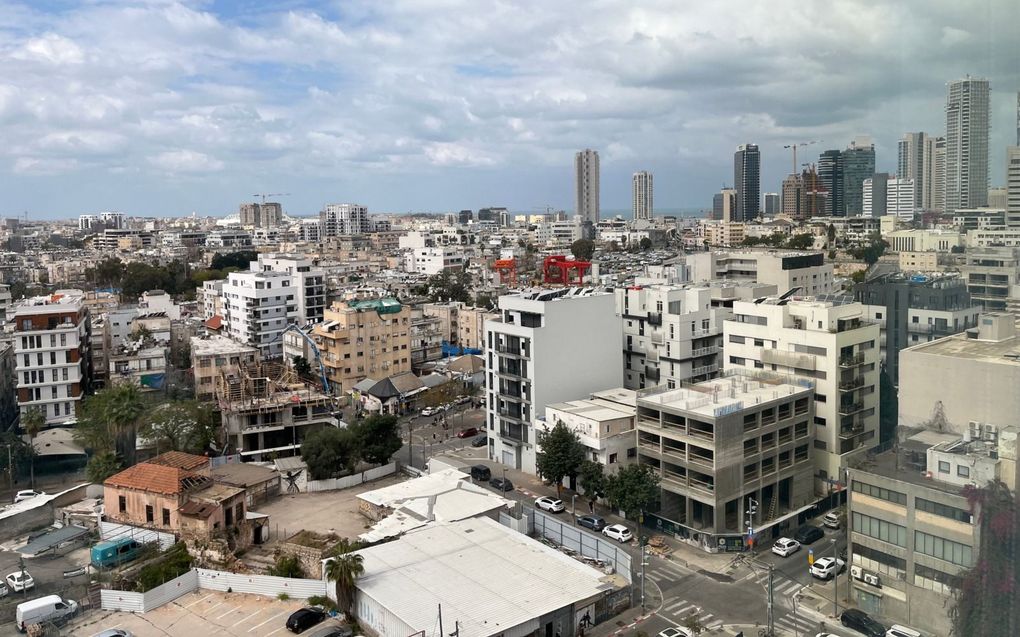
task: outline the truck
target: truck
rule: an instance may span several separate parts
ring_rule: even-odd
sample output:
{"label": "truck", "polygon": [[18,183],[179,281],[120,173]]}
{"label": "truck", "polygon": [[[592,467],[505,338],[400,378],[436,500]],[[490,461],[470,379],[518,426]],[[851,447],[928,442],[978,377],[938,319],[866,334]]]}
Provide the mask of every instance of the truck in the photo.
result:
{"label": "truck", "polygon": [[144,549],[144,545],[130,538],[123,538],[97,543],[91,550],[91,564],[98,568],[110,568],[137,558]]}
{"label": "truck", "polygon": [[19,632],[26,632],[28,626],[48,621],[53,622],[59,622],[70,618],[78,611],[78,604],[72,600],[64,600],[58,595],[54,594],[31,600],[17,605],[16,610],[16,627]]}

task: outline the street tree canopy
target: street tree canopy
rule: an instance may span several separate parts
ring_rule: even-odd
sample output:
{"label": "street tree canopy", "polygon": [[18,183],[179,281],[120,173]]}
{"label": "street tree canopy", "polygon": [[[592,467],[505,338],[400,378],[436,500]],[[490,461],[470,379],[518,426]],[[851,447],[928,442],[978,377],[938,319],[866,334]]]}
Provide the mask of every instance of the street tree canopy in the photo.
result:
{"label": "street tree canopy", "polygon": [[564,476],[576,476],[585,458],[585,449],[575,432],[569,428],[561,421],[557,422],[551,430],[538,432],[538,444],[541,450],[537,455],[536,464],[539,473],[544,477],[555,481],[559,490]]}
{"label": "street tree canopy", "polygon": [[571,244],[571,252],[575,259],[583,261],[590,261],[595,252],[595,245],[593,241],[589,239],[578,239]]}
{"label": "street tree canopy", "polygon": [[350,430],[331,427],[327,427],[307,435],[301,446],[301,456],[307,465],[310,477],[315,480],[330,479],[352,471],[357,462],[357,441]]}
{"label": "street tree canopy", "polygon": [[624,511],[628,518],[635,518],[657,500],[659,493],[659,478],[648,465],[638,464],[632,464],[622,468],[615,474],[607,477],[606,494],[610,502],[614,507]]}
{"label": "street tree canopy", "polygon": [[403,444],[398,427],[398,420],[396,416],[385,414],[376,414],[349,426],[349,430],[356,446],[358,456],[364,461],[379,465],[387,463],[393,454],[399,450]]}
{"label": "street tree canopy", "polygon": [[590,502],[594,502],[600,497],[605,495],[607,483],[603,465],[601,463],[589,460],[585,460],[581,465],[579,471],[579,477],[580,483],[584,490],[584,496]]}

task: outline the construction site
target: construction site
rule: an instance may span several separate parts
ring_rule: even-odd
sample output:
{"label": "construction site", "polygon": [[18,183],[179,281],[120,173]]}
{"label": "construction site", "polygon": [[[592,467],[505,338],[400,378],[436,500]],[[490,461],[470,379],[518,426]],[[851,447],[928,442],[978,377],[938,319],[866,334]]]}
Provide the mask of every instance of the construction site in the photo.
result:
{"label": "construction site", "polygon": [[262,461],[299,454],[302,441],[310,433],[328,426],[341,426],[334,398],[324,393],[321,389],[299,377],[292,367],[280,361],[246,363],[237,367],[222,370],[216,378],[216,397],[222,416],[222,426],[230,453],[238,453],[247,460]]}

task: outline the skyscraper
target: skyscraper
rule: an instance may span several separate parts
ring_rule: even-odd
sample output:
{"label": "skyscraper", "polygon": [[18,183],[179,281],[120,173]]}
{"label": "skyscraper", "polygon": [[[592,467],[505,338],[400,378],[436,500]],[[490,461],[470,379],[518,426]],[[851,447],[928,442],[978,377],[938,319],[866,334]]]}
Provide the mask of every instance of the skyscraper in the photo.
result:
{"label": "skyscraper", "polygon": [[904,134],[898,144],[898,152],[897,175],[902,178],[913,179],[915,188],[915,207],[919,209],[928,210],[934,209],[933,189],[934,183],[934,161],[935,139],[923,132]]}
{"label": "skyscraper", "polygon": [[795,173],[791,173],[782,181],[781,192],[782,198],[781,205],[782,213],[786,216],[795,219],[801,218],[801,211],[800,207],[803,187],[803,181],[801,175]]}
{"label": "skyscraper", "polygon": [[780,208],[779,193],[764,193],[764,214],[767,216],[774,216],[780,212]]}
{"label": "skyscraper", "polygon": [[722,205],[720,219],[725,222],[738,221],[737,217],[737,192],[735,189],[725,188],[719,192]]}
{"label": "skyscraper", "polygon": [[588,221],[593,224],[597,224],[600,218],[600,205],[599,158],[597,150],[586,149],[575,154],[575,214],[581,217],[583,221]]}
{"label": "skyscraper", "polygon": [[946,141],[945,136],[934,138],[932,142],[932,171],[930,177],[931,185],[931,207],[934,211],[942,213],[946,212]]}
{"label": "skyscraper", "polygon": [[990,90],[988,80],[968,77],[949,82],[946,109],[946,151],[945,206],[947,211],[986,206],[989,181],[988,163],[989,139]]}
{"label": "skyscraper", "polygon": [[868,217],[879,217],[884,216],[887,212],[887,183],[889,179],[889,173],[876,173],[870,178],[865,180],[863,192],[863,206],[864,204],[863,216]]}
{"label": "skyscraper", "polygon": [[844,216],[843,193],[844,186],[841,156],[840,150],[826,150],[819,157],[817,171],[820,184],[828,194],[824,206],[824,216]]}
{"label": "skyscraper", "polygon": [[849,217],[854,216],[861,216],[863,212],[863,182],[875,173],[875,149],[869,138],[863,137],[853,140],[849,147],[841,153],[840,157],[842,165],[843,179],[843,210],[836,215]]}
{"label": "skyscraper", "polygon": [[1006,187],[1007,191],[1006,212],[1006,225],[1012,228],[1020,227],[1020,146],[1009,146],[1006,152]]}
{"label": "skyscraper", "polygon": [[754,144],[744,144],[737,147],[734,157],[734,187],[736,191],[736,208],[734,221],[749,221],[758,217],[760,212],[760,156],[758,146]]}
{"label": "skyscraper", "polygon": [[632,183],[632,207],[633,217],[635,220],[640,219],[650,220],[653,216],[653,177],[651,173],[647,171],[641,171],[633,174]]}

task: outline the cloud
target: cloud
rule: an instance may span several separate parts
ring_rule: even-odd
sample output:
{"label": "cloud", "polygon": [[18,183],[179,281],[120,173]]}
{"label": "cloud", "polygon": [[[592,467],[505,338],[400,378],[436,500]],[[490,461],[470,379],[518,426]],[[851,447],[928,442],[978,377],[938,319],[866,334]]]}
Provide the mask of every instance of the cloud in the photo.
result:
{"label": "cloud", "polygon": [[149,158],[149,163],[159,169],[174,174],[197,174],[221,171],[224,167],[224,162],[200,152],[189,150],[177,150],[164,152]]}

